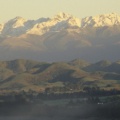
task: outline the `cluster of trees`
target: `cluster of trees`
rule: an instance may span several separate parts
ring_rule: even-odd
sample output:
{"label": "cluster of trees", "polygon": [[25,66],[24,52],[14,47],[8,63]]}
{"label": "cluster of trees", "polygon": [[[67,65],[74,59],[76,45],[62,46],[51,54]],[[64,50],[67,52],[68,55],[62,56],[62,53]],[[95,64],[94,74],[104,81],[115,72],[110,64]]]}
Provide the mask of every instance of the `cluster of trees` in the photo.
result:
{"label": "cluster of trees", "polygon": [[52,90],[56,89],[60,89],[58,88],[46,88],[44,92],[40,93],[36,92],[37,91],[29,90],[28,92],[22,91],[18,93],[13,92],[13,93],[8,94],[4,95],[0,95],[0,100],[1,104],[3,102],[31,102],[35,100],[35,99],[44,100],[51,100],[64,99],[68,99],[77,98],[75,99],[82,98],[86,98],[90,103],[94,102],[93,103],[101,101],[99,99],[99,97],[108,96],[116,95],[120,95],[120,90],[113,89],[113,90],[108,91],[102,90],[98,87],[84,87],[83,91],[76,92],[75,93],[72,89],[65,93],[66,92],[62,93],[57,93],[54,91]]}

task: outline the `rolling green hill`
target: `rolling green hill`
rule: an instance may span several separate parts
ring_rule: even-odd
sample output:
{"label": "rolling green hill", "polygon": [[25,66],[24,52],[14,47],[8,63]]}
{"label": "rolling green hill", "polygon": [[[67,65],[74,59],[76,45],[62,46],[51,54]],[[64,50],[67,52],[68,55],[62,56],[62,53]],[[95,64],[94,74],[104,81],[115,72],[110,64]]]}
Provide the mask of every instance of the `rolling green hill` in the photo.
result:
{"label": "rolling green hill", "polygon": [[58,93],[62,88],[62,92],[66,91],[69,92],[71,88],[74,91],[79,91],[83,90],[86,86],[92,87],[92,86],[96,87],[100,87],[102,89],[108,89],[106,90],[115,89],[120,89],[120,62],[118,61],[113,63],[104,60],[96,63],[91,64],[82,60],[78,59],[68,62],[58,62],[54,63],[36,62],[36,61],[17,59],[19,60],[5,61],[1,61],[0,64],[0,88],[1,92],[19,91],[23,90],[27,91],[31,89],[37,91],[43,91],[47,88],[51,88],[56,91],[56,89]]}

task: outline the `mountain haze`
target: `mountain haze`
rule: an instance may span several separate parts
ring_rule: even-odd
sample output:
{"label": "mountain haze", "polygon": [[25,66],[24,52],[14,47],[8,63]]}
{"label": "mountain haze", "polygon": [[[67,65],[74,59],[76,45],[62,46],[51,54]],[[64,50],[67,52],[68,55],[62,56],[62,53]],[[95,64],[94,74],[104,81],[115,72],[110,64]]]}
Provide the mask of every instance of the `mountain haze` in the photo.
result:
{"label": "mountain haze", "polygon": [[65,13],[60,13],[51,18],[40,18],[36,20],[27,20],[23,18],[18,16],[19,17],[14,18],[3,24],[0,24],[0,59],[2,60],[21,59],[30,59],[42,61],[49,61],[47,62],[55,61],[59,61],[70,60],[78,58],[81,58],[90,61],[98,61],[104,59],[115,61],[119,59],[120,43],[120,15],[113,13],[94,16],[87,17],[83,18],[80,19],[69,14]]}

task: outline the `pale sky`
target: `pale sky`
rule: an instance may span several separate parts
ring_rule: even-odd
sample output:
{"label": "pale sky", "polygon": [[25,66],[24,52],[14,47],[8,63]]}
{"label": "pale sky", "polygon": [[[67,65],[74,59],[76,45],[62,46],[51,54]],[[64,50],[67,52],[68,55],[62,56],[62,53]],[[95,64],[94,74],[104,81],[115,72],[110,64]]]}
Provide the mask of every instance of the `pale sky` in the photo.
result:
{"label": "pale sky", "polygon": [[17,17],[15,16],[20,16],[27,19],[37,19],[41,17],[52,17],[58,13],[61,12],[65,12],[73,15],[77,17],[82,18],[88,16],[92,16],[100,14],[109,13],[114,12],[120,14],[120,0],[0,0],[0,22],[5,22],[10,19]]}

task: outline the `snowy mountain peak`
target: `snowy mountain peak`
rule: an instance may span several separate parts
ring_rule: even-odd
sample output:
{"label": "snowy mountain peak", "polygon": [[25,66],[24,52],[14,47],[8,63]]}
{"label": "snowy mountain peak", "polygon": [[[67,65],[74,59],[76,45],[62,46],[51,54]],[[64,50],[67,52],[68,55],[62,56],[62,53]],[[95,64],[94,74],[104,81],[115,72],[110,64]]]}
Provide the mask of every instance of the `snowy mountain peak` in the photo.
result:
{"label": "snowy mountain peak", "polygon": [[120,18],[120,14],[119,16],[117,13],[112,13],[108,14],[104,14],[96,16],[94,17],[100,17],[102,19],[108,18],[109,19],[115,19],[116,20]]}
{"label": "snowy mountain peak", "polygon": [[72,15],[62,12],[61,12],[54,16],[54,19],[59,19],[59,20],[63,19],[67,19],[71,17],[72,17]]}
{"label": "snowy mountain peak", "polygon": [[10,20],[4,24],[3,32],[8,31],[10,31],[11,29],[20,28],[18,27],[23,27],[24,25],[24,23],[28,20],[23,19],[25,18],[20,17],[16,17]]}
{"label": "snowy mountain peak", "polygon": [[3,28],[1,32],[2,35],[7,36],[17,36],[21,34],[23,34],[24,24],[28,21],[21,17],[16,17],[12,19],[5,23]]}
{"label": "snowy mountain peak", "polygon": [[114,16],[120,16],[119,14],[113,12],[109,14],[105,14],[107,15],[116,17]]}
{"label": "snowy mountain peak", "polygon": [[17,16],[13,19],[11,20],[26,20],[24,18],[20,16]]}
{"label": "snowy mountain peak", "polygon": [[24,24],[27,20],[24,19],[24,18],[17,16],[19,17],[16,17],[8,22],[8,24],[10,24],[13,28],[17,28],[18,27],[24,26]]}
{"label": "snowy mountain peak", "polygon": [[34,27],[30,30],[27,31],[28,34],[33,34],[42,35],[48,32],[54,32],[58,31],[57,32],[62,30],[65,29],[73,27],[80,27],[80,19],[77,18],[72,16],[72,15],[60,12],[61,13],[59,13],[52,18],[50,19],[46,19],[48,20],[34,25]]}
{"label": "snowy mountain peak", "polygon": [[49,18],[40,18],[38,19],[34,22],[39,23],[46,22],[51,19]]}
{"label": "snowy mountain peak", "polygon": [[75,17],[72,17],[68,19],[68,23],[72,26],[76,26],[81,27],[81,20],[80,19]]}
{"label": "snowy mountain peak", "polygon": [[106,14],[98,15],[94,17],[90,16],[90,17],[83,18],[81,23],[81,27],[98,27],[109,26],[116,25],[120,25],[120,16],[116,13],[112,13],[110,14]]}

